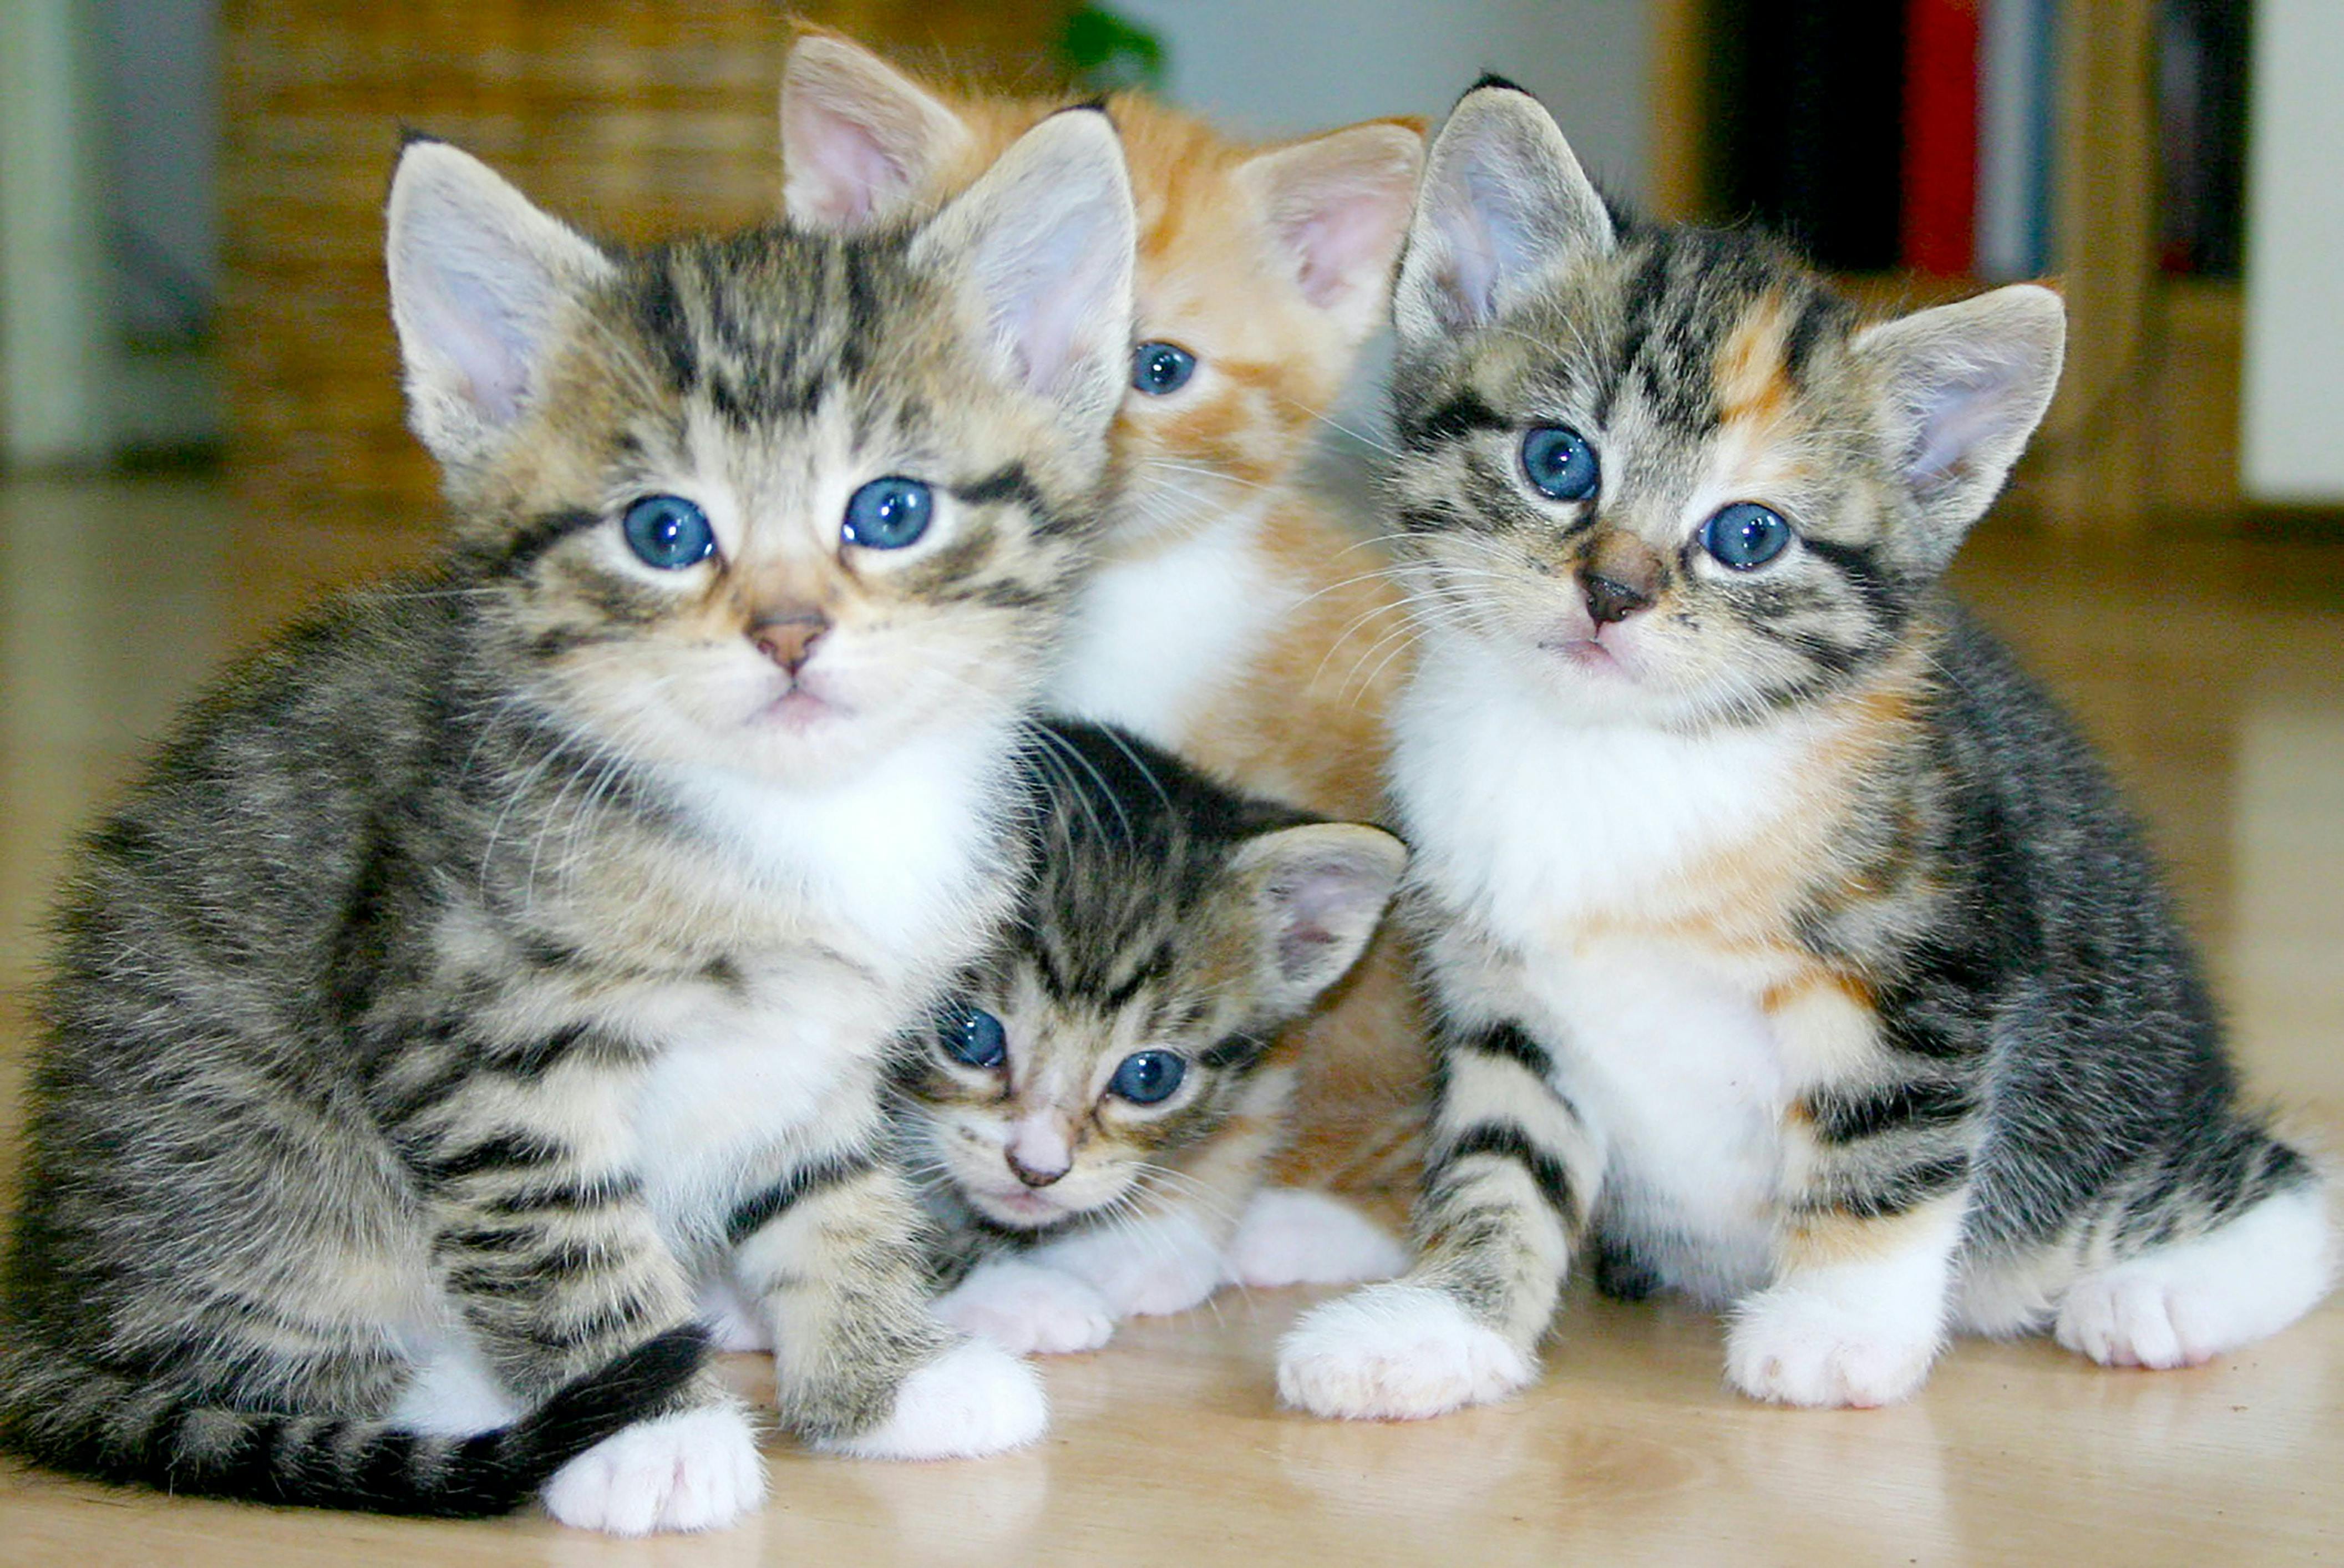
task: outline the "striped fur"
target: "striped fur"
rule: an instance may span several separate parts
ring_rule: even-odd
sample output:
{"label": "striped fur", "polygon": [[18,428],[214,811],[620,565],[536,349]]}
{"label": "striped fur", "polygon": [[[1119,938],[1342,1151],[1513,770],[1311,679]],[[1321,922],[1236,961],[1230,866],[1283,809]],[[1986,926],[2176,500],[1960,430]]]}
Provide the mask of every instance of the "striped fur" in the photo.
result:
{"label": "striped fur", "polygon": [[[1955,543],[1991,500],[2049,399],[2061,348],[2056,299],[2026,288],[1870,326],[1783,249],[1753,235],[1642,226],[1598,197],[1535,102],[1500,85],[1468,95],[1438,144],[1398,287],[1396,513],[1424,602],[1419,664],[1396,715],[1395,794],[1416,853],[1407,900],[1442,1022],[1442,1084],[1416,1224],[1420,1259],[1405,1281],[1329,1307],[1295,1331],[1280,1375],[1288,1400],[1329,1415],[1420,1415],[1502,1395],[1529,1377],[1565,1270],[1591,1247],[1604,1283],[1632,1295],[1666,1285],[1732,1309],[1727,1374],[1753,1396],[1801,1404],[1879,1404],[1917,1389],[1948,1330],[2055,1333],[2101,1360],[2168,1365],[2202,1359],[2285,1324],[2326,1290],[2332,1254],[2320,1177],[2240,1101],[2201,974],[2137,832],[2083,742],[1938,581]],[[1601,476],[1584,500],[1542,493],[1524,466],[1527,432],[1560,425],[1587,438]],[[1793,530],[1780,555],[1737,568],[1702,544],[1708,519],[1739,501],[1771,506]]]}
{"label": "striped fur", "polygon": [[[1094,725],[1050,723],[1030,755],[1042,800],[1032,883],[1009,940],[972,974],[930,1047],[909,1068],[907,1128],[915,1168],[926,1175],[952,1249],[943,1314],[1017,1349],[1091,1349],[1116,1317],[1189,1308],[1224,1282],[1227,1253],[1281,1138],[1297,1066],[1278,1032],[1353,965],[1379,922],[1406,859],[1398,841],[1372,826],[1321,823],[1284,806],[1237,794],[1137,738]],[[1158,1104],[1137,1104],[1113,1090],[1117,1067],[1142,1050],[1176,1056],[1184,1073],[1177,1090]],[[1007,1058],[997,1067],[970,1067],[950,1050],[969,1007],[983,1009],[1005,1027]],[[1338,1215],[1329,1226],[1369,1259],[1389,1263],[1389,1245]],[[1086,1305],[1078,1343],[1059,1328],[1070,1298]]]}
{"label": "striped fur", "polygon": [[[1042,1417],[1031,1375],[986,1349],[987,1363],[926,1310],[926,1221],[884,1150],[884,1078],[892,1042],[989,943],[1023,874],[1018,739],[1092,529],[1124,339],[1130,213],[1112,137],[1096,116],[1070,116],[1032,137],[1030,157],[922,228],[849,241],[772,229],[613,257],[558,225],[462,153],[426,141],[403,154],[390,204],[391,277],[416,427],[446,468],[456,538],[432,572],[336,601],[224,677],[84,845],[62,899],[5,1296],[0,1441],[47,1464],[177,1490],[418,1512],[496,1512],[540,1488],[562,1519],[623,1533],[722,1524],[763,1491],[747,1419],[700,1361],[695,1285],[724,1271],[778,1330],[779,1417],[792,1431],[862,1452],[952,1454],[1031,1438]],[[1046,387],[968,290],[1032,223],[1098,233],[1097,347]],[[845,496],[891,471],[935,484],[931,535],[885,554],[840,542]],[[680,572],[636,559],[620,521],[646,492],[688,497],[713,525],[715,553]],[[811,655],[786,668],[755,641],[783,612],[826,618]],[[1025,1430],[955,1429],[936,1413],[994,1393],[1016,1405]],[[1035,175],[1096,204],[1086,215],[1032,200]]]}

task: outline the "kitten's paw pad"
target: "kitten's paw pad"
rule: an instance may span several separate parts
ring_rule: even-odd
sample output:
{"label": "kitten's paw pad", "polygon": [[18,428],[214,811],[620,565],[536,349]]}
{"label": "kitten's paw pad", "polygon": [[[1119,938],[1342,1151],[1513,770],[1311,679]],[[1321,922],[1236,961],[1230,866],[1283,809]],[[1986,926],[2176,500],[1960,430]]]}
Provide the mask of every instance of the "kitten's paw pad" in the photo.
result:
{"label": "kitten's paw pad", "polygon": [[564,1524],[622,1536],[714,1529],[732,1523],[763,1502],[766,1471],[748,1420],[739,1409],[719,1406],[681,1412],[627,1427],[561,1468],[543,1489],[543,1503],[552,1517]]}
{"label": "kitten's paw pad", "polygon": [[770,1333],[753,1304],[731,1280],[718,1278],[702,1286],[698,1301],[700,1320],[708,1328],[711,1346],[716,1351],[730,1352],[770,1351],[773,1348]]}
{"label": "kitten's paw pad", "polygon": [[1305,1283],[1331,1284],[1388,1280],[1406,1267],[1407,1254],[1399,1243],[1355,1208],[1321,1192],[1274,1188],[1258,1193],[1247,1209],[1224,1260],[1228,1280],[1250,1288],[1273,1289]]}
{"label": "kitten's paw pad", "polygon": [[1791,1286],[1780,1286],[1756,1295],[1738,1308],[1727,1342],[1727,1379],[1753,1398],[1803,1407],[1877,1407],[1907,1399],[1922,1386],[1940,1346],[1936,1324],[1932,1320],[1924,1331],[1902,1331],[1872,1320],[1824,1295]]}
{"label": "kitten's paw pad", "polygon": [[1420,1419],[1506,1398],[1530,1382],[1537,1371],[1531,1357],[1473,1318],[1447,1294],[1427,1286],[1377,1285],[1318,1308],[1300,1320],[1280,1342],[1278,1380],[1280,1400],[1288,1406],[1326,1417],[1383,1420]]}
{"label": "kitten's paw pad", "polygon": [[1047,1405],[1039,1376],[1034,1368],[987,1341],[973,1340],[955,1346],[907,1378],[898,1391],[893,1412],[882,1425],[865,1432],[821,1445],[830,1452],[859,1458],[919,1460],[977,1457],[1025,1446],[1041,1437],[1048,1425]]}
{"label": "kitten's paw pad", "polygon": [[1116,1319],[1104,1297],[1082,1280],[1061,1271],[1022,1261],[1002,1260],[981,1265],[963,1282],[933,1303],[936,1315],[947,1323],[992,1342],[1012,1354],[1064,1354],[1096,1350],[1109,1341]]}

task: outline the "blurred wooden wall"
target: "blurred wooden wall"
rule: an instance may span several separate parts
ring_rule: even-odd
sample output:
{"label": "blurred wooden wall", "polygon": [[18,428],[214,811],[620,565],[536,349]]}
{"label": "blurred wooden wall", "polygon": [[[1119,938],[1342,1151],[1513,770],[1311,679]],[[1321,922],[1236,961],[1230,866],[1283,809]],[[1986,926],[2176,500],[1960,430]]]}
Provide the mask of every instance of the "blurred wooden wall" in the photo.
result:
{"label": "blurred wooden wall", "polygon": [[[223,14],[223,339],[232,470],[250,540],[269,563],[253,575],[244,614],[263,624],[316,584],[414,554],[437,524],[438,502],[431,466],[405,430],[381,266],[381,207],[402,126],[440,134],[485,158],[541,204],[594,233],[626,241],[762,221],[778,207],[776,94],[790,13],[763,0],[227,0]],[[1048,85],[1052,47],[1072,7],[1070,0],[1005,5],[972,0],[815,0],[798,13],[859,35],[910,64],[1030,90]]]}

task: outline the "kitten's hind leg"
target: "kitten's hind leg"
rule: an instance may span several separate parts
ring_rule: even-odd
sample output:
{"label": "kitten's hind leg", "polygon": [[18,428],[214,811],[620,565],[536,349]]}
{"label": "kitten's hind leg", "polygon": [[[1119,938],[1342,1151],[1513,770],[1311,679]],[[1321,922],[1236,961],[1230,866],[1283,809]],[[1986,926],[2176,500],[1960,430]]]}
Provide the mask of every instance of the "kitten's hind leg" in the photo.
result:
{"label": "kitten's hind leg", "polygon": [[2213,1230],[2151,1249],[2077,1277],[2059,1303],[2053,1330],[2058,1342],[2103,1364],[2162,1369],[2192,1366],[2279,1330],[2305,1313],[2324,1296],[2334,1280],[2338,1255],[2323,1182],[2312,1178],[2268,1196]]}

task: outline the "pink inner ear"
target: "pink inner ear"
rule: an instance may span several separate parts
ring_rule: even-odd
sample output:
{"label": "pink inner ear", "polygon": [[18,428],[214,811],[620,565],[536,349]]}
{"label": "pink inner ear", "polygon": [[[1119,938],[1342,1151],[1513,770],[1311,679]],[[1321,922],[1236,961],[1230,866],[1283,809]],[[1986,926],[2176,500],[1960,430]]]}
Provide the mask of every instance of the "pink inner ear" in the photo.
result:
{"label": "pink inner ear", "polygon": [[1361,283],[1364,274],[1379,275],[1395,240],[1398,228],[1393,210],[1372,193],[1358,193],[1338,197],[1285,227],[1288,238],[1300,255],[1299,280],[1307,299],[1322,309],[1336,304]]}
{"label": "pink inner ear", "polygon": [[793,207],[801,216],[832,225],[860,226],[907,184],[905,172],[867,126],[817,105],[793,114],[792,134],[786,138],[792,162],[788,173]]}

